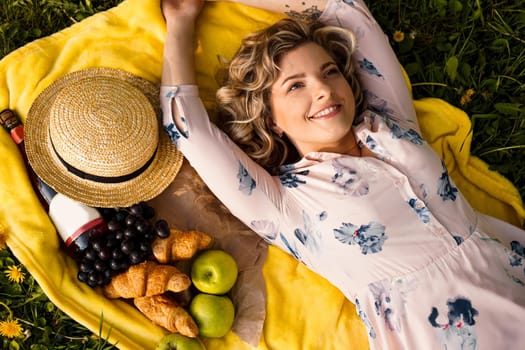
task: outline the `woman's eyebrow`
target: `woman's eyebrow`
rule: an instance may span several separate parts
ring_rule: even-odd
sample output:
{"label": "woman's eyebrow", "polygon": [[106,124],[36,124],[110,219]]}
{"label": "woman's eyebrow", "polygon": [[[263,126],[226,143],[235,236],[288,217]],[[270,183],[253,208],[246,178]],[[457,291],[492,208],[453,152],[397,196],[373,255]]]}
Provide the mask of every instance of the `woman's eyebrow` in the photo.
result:
{"label": "woman's eyebrow", "polygon": [[299,73],[292,75],[288,77],[287,77],[282,81],[281,86],[285,85],[287,81],[292,80],[298,78],[304,77],[305,75],[305,73]]}
{"label": "woman's eyebrow", "polygon": [[321,65],[320,69],[321,71],[325,69],[330,66],[335,65],[336,67],[336,63],[332,61],[329,61]]}
{"label": "woman's eyebrow", "polygon": [[[285,85],[287,81],[292,80],[298,78],[304,77],[305,75],[305,73],[298,73],[287,77],[282,81],[281,86]],[[334,65],[336,65],[336,63],[332,61],[330,61],[323,63],[320,67],[320,71],[322,71],[328,67]]]}

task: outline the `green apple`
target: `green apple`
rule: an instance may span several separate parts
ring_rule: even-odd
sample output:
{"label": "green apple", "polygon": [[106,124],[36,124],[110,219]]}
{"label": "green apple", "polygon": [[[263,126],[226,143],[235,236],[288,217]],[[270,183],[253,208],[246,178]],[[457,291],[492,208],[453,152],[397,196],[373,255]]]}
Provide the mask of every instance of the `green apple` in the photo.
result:
{"label": "green apple", "polygon": [[231,255],[222,250],[212,249],[200,253],[194,260],[191,267],[191,279],[194,285],[199,291],[210,294],[216,294],[218,295],[227,293],[233,286],[237,280],[238,272],[238,268],[235,260]]}
{"label": "green apple", "polygon": [[233,303],[229,297],[225,295],[215,295],[203,293],[199,293],[190,301],[189,311],[199,328],[199,334],[205,337],[214,338],[219,338],[224,336],[231,330],[235,316],[235,312]]}
{"label": "green apple", "polygon": [[167,335],[163,337],[157,346],[155,350],[206,350],[204,344],[197,338],[191,338],[177,333],[173,333]]}

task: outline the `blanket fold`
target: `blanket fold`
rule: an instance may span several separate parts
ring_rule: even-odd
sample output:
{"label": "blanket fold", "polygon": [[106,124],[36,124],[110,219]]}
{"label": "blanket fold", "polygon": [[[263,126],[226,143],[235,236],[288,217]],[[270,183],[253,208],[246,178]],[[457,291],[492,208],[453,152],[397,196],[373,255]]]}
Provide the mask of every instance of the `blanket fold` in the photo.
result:
{"label": "blanket fold", "polygon": [[[156,83],[160,81],[165,25],[158,0],[126,0],[117,7],[95,15],[48,37],[37,40],[13,52],[0,61],[0,109],[9,108],[15,110],[24,121],[32,103],[39,93],[56,79],[70,72],[97,66],[123,69]],[[122,301],[110,301],[76,279],[77,266],[63,251],[51,221],[39,204],[31,188],[17,149],[6,132],[0,132],[0,228],[8,237],[7,244],[14,254],[34,277],[51,301],[77,321],[97,334],[102,320],[102,335],[122,349],[153,349],[166,331],[154,325],[132,306]],[[320,348],[357,349],[367,348],[366,334],[352,303],[345,299],[337,289],[277,248],[269,247],[263,270],[266,286],[266,317],[257,349],[315,349]],[[517,225],[522,225],[525,213],[519,193],[507,179],[489,170],[487,165],[470,154],[470,122],[464,112],[439,99],[425,99],[414,102],[424,136],[445,161],[451,177],[477,210]],[[214,94],[217,87],[215,76],[220,57],[231,58],[244,35],[274,22],[283,16],[236,4],[207,2],[197,27],[198,46],[196,52],[198,81],[205,106],[211,110],[214,106]],[[206,340],[208,349],[249,349],[253,348],[231,331],[225,338]]]}

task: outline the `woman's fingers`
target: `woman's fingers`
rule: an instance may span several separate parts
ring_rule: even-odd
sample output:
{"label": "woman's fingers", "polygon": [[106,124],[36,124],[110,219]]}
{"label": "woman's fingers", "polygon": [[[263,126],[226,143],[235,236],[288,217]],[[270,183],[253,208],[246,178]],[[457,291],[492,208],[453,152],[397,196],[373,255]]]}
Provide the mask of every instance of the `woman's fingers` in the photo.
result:
{"label": "woman's fingers", "polygon": [[166,20],[173,18],[184,18],[191,19],[195,20],[198,16],[204,4],[205,0],[161,0],[161,6],[162,12]]}

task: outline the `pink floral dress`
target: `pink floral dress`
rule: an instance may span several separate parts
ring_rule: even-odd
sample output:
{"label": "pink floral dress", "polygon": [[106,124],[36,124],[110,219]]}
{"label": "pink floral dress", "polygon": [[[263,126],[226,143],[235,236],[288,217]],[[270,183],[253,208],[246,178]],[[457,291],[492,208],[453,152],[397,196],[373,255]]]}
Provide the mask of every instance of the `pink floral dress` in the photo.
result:
{"label": "pink floral dress", "polygon": [[[358,48],[354,58],[368,107],[360,116],[354,130],[357,140],[371,150],[376,156],[359,158],[340,154],[320,152],[307,154],[297,163],[283,166],[278,176],[272,176],[253,161],[210,121],[195,86],[161,86],[161,100],[165,129],[209,187],[231,212],[271,244],[278,246],[327,279],[356,304],[359,315],[366,326],[372,349],[519,349],[525,347],[525,232],[511,225],[476,212],[468,203],[448,176],[446,166],[421,136],[411,98],[397,60],[384,34],[364,4],[356,0],[330,0],[320,20],[326,23],[351,29],[357,36]],[[172,119],[176,108],[184,123],[180,130]]]}

